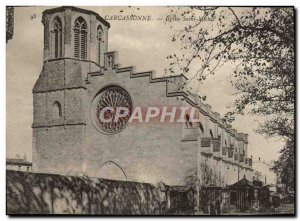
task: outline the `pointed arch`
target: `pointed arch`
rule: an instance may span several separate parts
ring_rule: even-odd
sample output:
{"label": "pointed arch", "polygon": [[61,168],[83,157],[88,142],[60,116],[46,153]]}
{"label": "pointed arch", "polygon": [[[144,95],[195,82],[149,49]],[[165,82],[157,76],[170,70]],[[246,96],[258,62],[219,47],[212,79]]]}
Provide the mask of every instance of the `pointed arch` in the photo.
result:
{"label": "pointed arch", "polygon": [[[107,161],[100,166],[97,173],[100,177],[110,179],[116,179],[125,180],[115,175],[119,175],[114,173],[115,172],[121,173],[124,177],[126,181],[127,180],[127,176],[125,172],[121,166],[115,162],[110,160],[108,161]],[[115,168],[119,169],[117,170],[119,171],[115,171]]]}
{"label": "pointed arch", "polygon": [[75,21],[74,26],[74,57],[84,59],[88,58],[87,57],[87,25],[85,21],[82,17],[78,17]]}
{"label": "pointed arch", "polygon": [[58,58],[62,56],[62,22],[60,18],[59,17],[55,17],[52,23],[52,41],[53,49],[53,54],[54,58]]}

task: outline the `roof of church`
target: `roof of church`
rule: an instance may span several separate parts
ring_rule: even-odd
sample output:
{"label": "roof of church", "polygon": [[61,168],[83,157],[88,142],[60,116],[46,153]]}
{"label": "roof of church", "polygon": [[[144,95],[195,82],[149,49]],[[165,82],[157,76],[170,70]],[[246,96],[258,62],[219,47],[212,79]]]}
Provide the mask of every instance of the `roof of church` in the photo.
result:
{"label": "roof of church", "polygon": [[195,107],[198,107],[200,111],[201,112],[205,115],[208,115],[211,119],[212,121],[217,123],[225,129],[226,129],[228,133],[232,134],[232,136],[236,137],[238,140],[243,141],[246,143],[248,143],[248,135],[243,133],[237,133],[237,130],[231,127],[233,126],[229,124],[222,118],[221,118],[219,113],[213,111],[211,106],[208,104],[203,102],[200,95],[199,95],[188,90],[187,92],[186,90],[186,95],[185,97],[190,104]]}
{"label": "roof of church", "polygon": [[67,9],[72,9],[70,10],[74,11],[86,14],[91,14],[95,15],[98,20],[99,20],[105,25],[109,28],[110,28],[110,23],[108,22],[97,13],[93,11],[80,8],[72,6],[60,6],[62,7],[51,8],[53,9],[48,9],[44,11],[43,12],[43,18],[45,14],[53,14],[53,13],[65,11]]}

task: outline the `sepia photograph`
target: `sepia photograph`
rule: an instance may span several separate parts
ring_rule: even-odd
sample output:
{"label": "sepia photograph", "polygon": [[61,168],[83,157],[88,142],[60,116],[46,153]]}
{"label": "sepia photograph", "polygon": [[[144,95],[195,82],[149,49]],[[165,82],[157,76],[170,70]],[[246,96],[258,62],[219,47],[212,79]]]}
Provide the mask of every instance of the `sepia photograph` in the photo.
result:
{"label": "sepia photograph", "polygon": [[295,107],[296,89],[295,62],[296,12],[294,6],[105,6],[6,6],[6,195],[6,215],[13,216],[19,215],[118,216],[296,216],[296,186],[296,111]]}

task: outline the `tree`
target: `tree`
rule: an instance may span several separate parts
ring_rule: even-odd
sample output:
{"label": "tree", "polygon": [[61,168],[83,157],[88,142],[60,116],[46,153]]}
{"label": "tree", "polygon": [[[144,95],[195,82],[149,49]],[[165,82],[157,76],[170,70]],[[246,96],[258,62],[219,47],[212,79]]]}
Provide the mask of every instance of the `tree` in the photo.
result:
{"label": "tree", "polygon": [[[167,57],[170,61],[170,67],[165,71],[171,73],[178,72],[190,75],[190,80],[181,87],[186,87],[195,80],[199,82],[203,81],[210,75],[216,74],[224,64],[230,64],[233,68],[231,82],[237,92],[237,97],[230,111],[224,117],[229,124],[234,120],[236,114],[242,114],[247,113],[263,117],[263,121],[255,132],[269,136],[277,136],[286,140],[286,146],[281,150],[279,159],[275,161],[272,169],[290,189],[294,184],[294,165],[295,160],[294,153],[294,126],[295,80],[294,70],[295,62],[294,56],[295,36],[294,11],[292,7],[259,7],[243,8],[221,7],[191,7],[175,12],[182,17],[194,18],[194,24],[189,24],[175,32],[172,40],[180,42],[183,53],[171,55]],[[193,66],[198,67],[195,72]],[[196,93],[199,93],[199,84]],[[194,73],[188,74],[192,69]]]}
{"label": "tree", "polygon": [[[207,76],[216,74],[224,64],[234,67],[233,73],[228,73],[233,77],[231,81],[237,92],[237,98],[231,110],[224,116],[228,123],[233,121],[236,114],[248,113],[263,116],[265,120],[256,131],[269,136],[279,136],[291,140],[294,136],[294,104],[295,100],[294,52],[295,37],[294,32],[294,13],[293,8],[283,7],[259,7],[243,8],[221,7],[191,7],[176,11],[183,17],[194,18],[194,24],[190,24],[175,32],[173,42],[180,41],[183,54],[175,54],[167,57],[170,61],[170,67],[165,71],[172,73],[176,72],[190,74],[190,79],[181,87],[186,87],[192,82],[196,81],[200,82],[205,80]],[[198,67],[195,73],[190,73],[194,66]]]}
{"label": "tree", "polygon": [[274,162],[274,166],[271,168],[278,176],[281,180],[281,184],[282,183],[286,185],[286,189],[293,190],[294,190],[295,183],[295,179],[294,175],[295,171],[294,165],[295,159],[295,145],[294,140],[288,140],[285,146],[280,152],[281,154],[278,160]]}

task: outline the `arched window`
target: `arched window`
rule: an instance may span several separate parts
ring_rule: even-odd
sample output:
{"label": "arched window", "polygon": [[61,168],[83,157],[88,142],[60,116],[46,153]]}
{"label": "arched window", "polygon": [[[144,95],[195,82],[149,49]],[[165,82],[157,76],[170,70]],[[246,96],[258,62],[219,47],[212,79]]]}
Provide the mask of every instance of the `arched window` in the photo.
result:
{"label": "arched window", "polygon": [[62,55],[62,23],[60,19],[61,18],[56,17],[53,21],[53,25],[52,26],[53,28],[52,33],[53,31],[53,36],[54,52],[54,57],[57,58],[61,57]]}
{"label": "arched window", "polygon": [[74,57],[84,59],[86,59],[87,55],[87,25],[83,18],[81,17],[80,17],[75,20],[74,37]]}
{"label": "arched window", "polygon": [[213,138],[213,133],[211,129],[210,128],[210,132],[209,130],[211,138]]}
{"label": "arched window", "polygon": [[62,112],[60,103],[56,101],[53,105],[53,119],[60,119],[62,116]]}
{"label": "arched window", "polygon": [[103,30],[101,26],[99,25],[97,29],[97,33],[98,49],[98,62],[100,66],[101,63],[101,46],[103,39]]}

